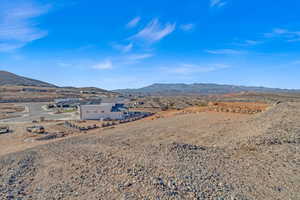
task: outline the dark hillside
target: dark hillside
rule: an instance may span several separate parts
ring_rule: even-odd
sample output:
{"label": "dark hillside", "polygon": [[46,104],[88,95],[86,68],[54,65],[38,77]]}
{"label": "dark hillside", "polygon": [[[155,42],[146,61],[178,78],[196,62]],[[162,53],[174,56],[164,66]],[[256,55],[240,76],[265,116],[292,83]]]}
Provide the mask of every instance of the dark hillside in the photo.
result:
{"label": "dark hillside", "polygon": [[0,86],[4,86],[8,85],[15,86],[27,86],[44,87],[58,87],[52,84],[41,81],[28,78],[20,76],[17,75],[6,71],[0,71]]}

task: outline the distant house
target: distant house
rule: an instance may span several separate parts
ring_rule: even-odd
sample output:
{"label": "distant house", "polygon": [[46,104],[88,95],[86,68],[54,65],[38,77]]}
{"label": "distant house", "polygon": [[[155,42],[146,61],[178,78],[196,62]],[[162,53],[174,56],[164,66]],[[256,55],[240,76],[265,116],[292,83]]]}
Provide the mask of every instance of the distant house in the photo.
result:
{"label": "distant house", "polygon": [[80,116],[81,120],[91,120],[110,119],[124,119],[127,113],[127,109],[124,106],[124,104],[114,103],[102,103],[98,105],[80,105]]}
{"label": "distant house", "polygon": [[57,104],[62,103],[77,102],[81,100],[80,98],[67,98],[63,99],[56,99],[53,101]]}
{"label": "distant house", "polygon": [[48,91],[52,92],[54,91],[45,89],[30,88],[22,88],[22,91],[25,92],[50,92]]}
{"label": "distant house", "polygon": [[83,90],[79,92],[82,94],[96,94],[96,91],[85,91]]}
{"label": "distant house", "polygon": [[55,99],[54,102],[56,107],[62,107],[60,108],[67,107],[75,107],[80,104],[81,100],[80,98],[67,98],[65,99]]}

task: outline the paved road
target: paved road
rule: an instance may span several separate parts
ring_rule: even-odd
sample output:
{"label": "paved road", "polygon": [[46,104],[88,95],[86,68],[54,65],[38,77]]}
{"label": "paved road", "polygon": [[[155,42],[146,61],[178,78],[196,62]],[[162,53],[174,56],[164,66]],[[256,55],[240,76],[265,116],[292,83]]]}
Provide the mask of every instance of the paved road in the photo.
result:
{"label": "paved road", "polygon": [[55,114],[54,114],[49,111],[44,110],[43,107],[44,106],[48,104],[46,103],[23,103],[19,105],[21,105],[25,107],[26,108],[24,112],[23,113],[22,112],[23,116],[15,118],[0,120],[0,124],[2,122],[6,123],[23,122],[30,122],[34,120],[38,120],[42,117],[43,117],[47,120],[53,120],[76,119],[77,116],[73,116],[75,115],[71,113]]}

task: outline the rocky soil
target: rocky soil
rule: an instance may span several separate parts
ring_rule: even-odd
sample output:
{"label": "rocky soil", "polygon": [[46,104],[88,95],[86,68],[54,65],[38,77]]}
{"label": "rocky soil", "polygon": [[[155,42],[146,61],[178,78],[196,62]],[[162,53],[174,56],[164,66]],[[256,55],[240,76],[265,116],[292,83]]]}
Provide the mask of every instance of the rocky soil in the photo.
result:
{"label": "rocky soil", "polygon": [[202,113],[176,116],[152,121],[135,122],[129,125],[122,125],[113,129],[93,134],[70,138],[40,146],[20,152],[8,154],[0,157],[0,199],[111,199],[142,199],[146,200],[173,199],[239,199],[247,200],[254,199],[288,199],[295,200],[300,199],[300,156],[299,152],[300,134],[300,103],[281,103],[264,112],[247,118],[243,115],[219,113],[213,115]]}
{"label": "rocky soil", "polygon": [[265,111],[268,106],[267,104],[259,103],[249,103],[233,102],[235,103],[229,102],[209,102],[208,107],[209,110],[219,112],[230,112],[235,113],[254,114],[259,113]]}

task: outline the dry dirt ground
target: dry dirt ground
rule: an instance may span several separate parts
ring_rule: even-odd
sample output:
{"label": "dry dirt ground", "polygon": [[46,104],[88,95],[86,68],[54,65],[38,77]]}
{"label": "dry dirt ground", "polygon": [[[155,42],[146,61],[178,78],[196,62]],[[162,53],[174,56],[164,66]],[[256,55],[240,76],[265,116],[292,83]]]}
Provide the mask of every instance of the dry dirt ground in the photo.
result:
{"label": "dry dirt ground", "polygon": [[4,104],[0,104],[0,120],[2,119],[13,118],[19,116],[21,116],[23,111],[25,110],[24,106],[22,106],[15,104],[10,104],[6,103]]}
{"label": "dry dirt ground", "polygon": [[300,134],[300,103],[280,103],[264,112],[253,115],[232,113],[200,112],[175,115],[154,120],[146,120],[120,125],[115,128],[107,130],[95,130],[90,133],[57,141],[51,142],[13,153],[3,153],[0,157],[0,199],[131,199],[228,199],[288,199],[295,200],[300,199],[300,156],[299,152]]}

